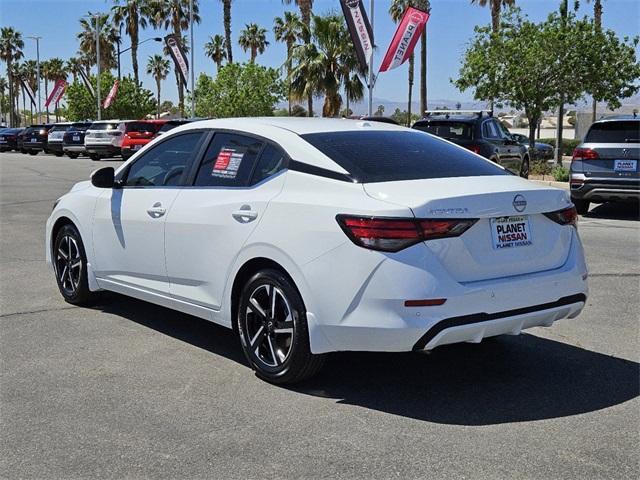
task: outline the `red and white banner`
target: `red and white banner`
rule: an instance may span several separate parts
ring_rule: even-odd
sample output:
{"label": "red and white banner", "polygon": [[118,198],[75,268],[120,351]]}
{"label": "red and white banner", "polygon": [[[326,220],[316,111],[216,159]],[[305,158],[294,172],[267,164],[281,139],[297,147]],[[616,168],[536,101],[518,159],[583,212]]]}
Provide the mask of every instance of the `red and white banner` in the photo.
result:
{"label": "red and white banner", "polygon": [[54,87],[46,101],[45,108],[47,108],[52,103],[57,104],[62,97],[66,89],[67,83],[64,79],[60,79],[56,81],[56,82]]}
{"label": "red and white banner", "polygon": [[104,109],[106,109],[112,104],[116,97],[119,85],[119,81],[117,80],[116,79],[112,87],[104,101],[103,106]]}
{"label": "red and white banner", "polygon": [[421,34],[429,18],[429,13],[408,6],[390,44],[382,63],[379,71],[382,72],[393,69],[399,66],[409,59]]}

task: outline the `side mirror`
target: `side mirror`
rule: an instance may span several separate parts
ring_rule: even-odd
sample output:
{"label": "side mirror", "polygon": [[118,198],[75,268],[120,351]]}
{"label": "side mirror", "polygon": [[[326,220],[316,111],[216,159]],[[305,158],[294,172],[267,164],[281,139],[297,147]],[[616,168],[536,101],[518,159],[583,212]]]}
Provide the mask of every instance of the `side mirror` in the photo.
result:
{"label": "side mirror", "polygon": [[113,188],[115,184],[115,178],[114,180],[115,171],[113,167],[104,167],[93,172],[90,177],[92,185],[98,188]]}

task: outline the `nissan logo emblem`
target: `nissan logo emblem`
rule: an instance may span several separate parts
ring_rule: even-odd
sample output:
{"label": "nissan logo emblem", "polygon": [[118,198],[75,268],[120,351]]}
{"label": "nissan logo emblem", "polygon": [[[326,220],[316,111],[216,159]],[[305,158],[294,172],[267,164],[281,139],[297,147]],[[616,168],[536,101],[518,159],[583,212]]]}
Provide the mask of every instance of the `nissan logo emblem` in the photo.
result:
{"label": "nissan logo emblem", "polygon": [[514,197],[513,204],[512,202],[514,209],[518,212],[522,212],[526,209],[527,203],[526,199],[521,195],[519,194]]}

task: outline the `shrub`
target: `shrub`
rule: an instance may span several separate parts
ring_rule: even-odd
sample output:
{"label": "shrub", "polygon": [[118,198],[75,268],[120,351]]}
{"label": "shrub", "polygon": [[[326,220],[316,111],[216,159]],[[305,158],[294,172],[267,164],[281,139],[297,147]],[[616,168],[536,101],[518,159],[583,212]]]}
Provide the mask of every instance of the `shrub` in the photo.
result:
{"label": "shrub", "polygon": [[[572,155],[573,151],[582,141],[578,139],[563,139],[562,143],[563,145],[562,154],[568,156]],[[556,143],[555,138],[542,138],[535,141],[550,144],[555,148]]]}
{"label": "shrub", "polygon": [[552,169],[551,165],[545,160],[536,160],[531,163],[530,169],[530,173],[534,175],[548,175],[551,173]]}
{"label": "shrub", "polygon": [[561,182],[565,182],[569,181],[569,170],[566,168],[562,166],[556,166],[553,170],[553,176],[555,181]]}

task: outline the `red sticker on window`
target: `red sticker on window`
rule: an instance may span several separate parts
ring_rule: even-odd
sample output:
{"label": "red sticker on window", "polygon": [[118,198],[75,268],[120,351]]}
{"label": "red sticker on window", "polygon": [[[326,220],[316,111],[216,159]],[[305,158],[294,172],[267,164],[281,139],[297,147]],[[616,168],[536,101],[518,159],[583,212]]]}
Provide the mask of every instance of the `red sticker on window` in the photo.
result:
{"label": "red sticker on window", "polygon": [[213,170],[226,170],[230,162],[233,152],[234,151],[228,150],[221,150],[218,155],[214,164]]}

